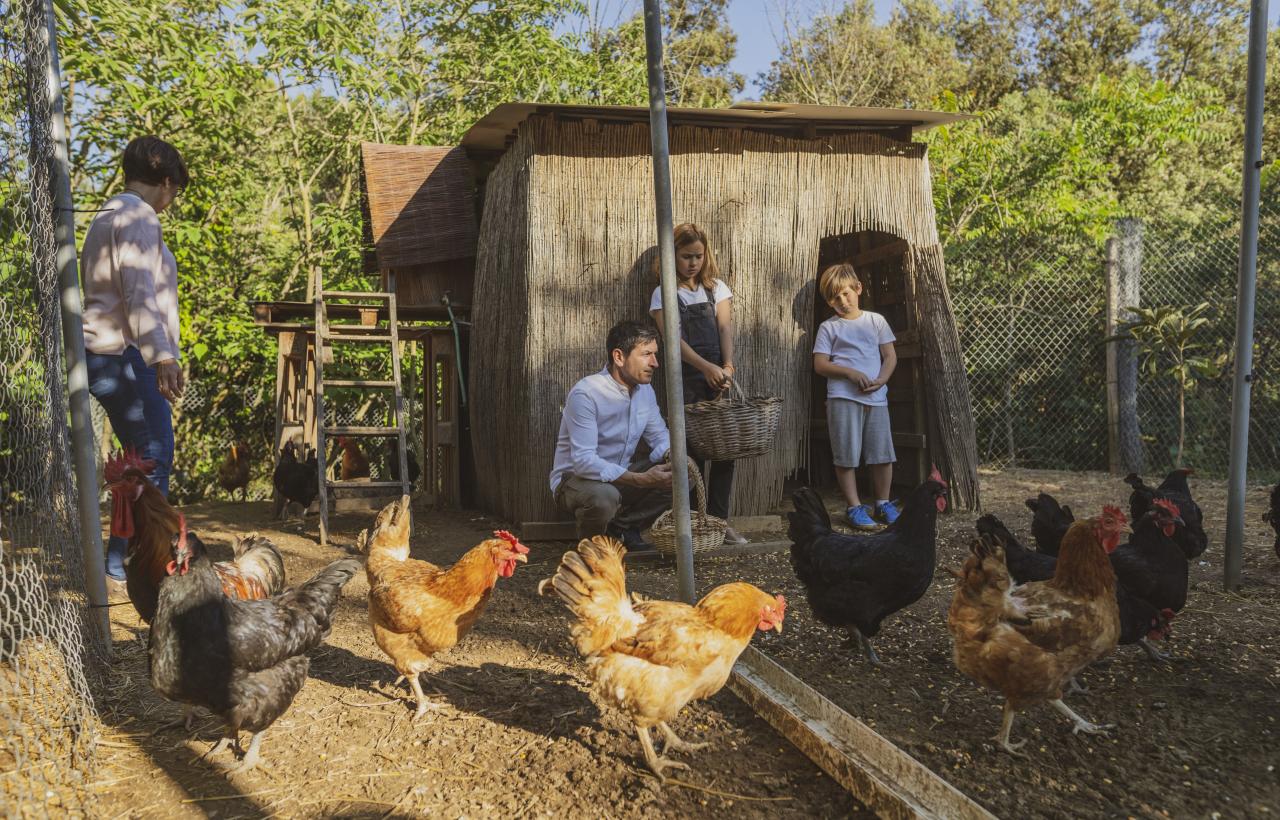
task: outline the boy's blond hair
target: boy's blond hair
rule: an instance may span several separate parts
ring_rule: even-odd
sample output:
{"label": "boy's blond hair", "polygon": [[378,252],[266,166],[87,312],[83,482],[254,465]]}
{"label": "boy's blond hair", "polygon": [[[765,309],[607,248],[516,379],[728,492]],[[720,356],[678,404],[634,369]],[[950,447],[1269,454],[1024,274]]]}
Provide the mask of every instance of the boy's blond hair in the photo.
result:
{"label": "boy's blond hair", "polygon": [[819,280],[819,290],[825,301],[832,302],[837,294],[847,286],[851,286],[856,290],[860,290],[861,284],[854,267],[846,262],[829,266],[821,274]]}

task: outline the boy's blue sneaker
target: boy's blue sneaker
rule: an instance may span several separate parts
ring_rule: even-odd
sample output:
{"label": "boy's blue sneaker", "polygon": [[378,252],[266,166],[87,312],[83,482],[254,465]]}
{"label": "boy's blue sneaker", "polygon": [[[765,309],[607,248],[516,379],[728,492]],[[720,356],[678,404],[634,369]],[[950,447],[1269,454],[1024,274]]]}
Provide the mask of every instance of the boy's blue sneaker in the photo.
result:
{"label": "boy's blue sneaker", "polygon": [[847,516],[850,523],[855,529],[864,530],[873,530],[878,529],[878,526],[871,516],[871,509],[866,505],[858,505],[847,509]]}
{"label": "boy's blue sneaker", "polygon": [[880,517],[887,525],[891,525],[895,523],[899,516],[899,511],[895,504],[891,502],[878,503],[876,506],[876,515]]}

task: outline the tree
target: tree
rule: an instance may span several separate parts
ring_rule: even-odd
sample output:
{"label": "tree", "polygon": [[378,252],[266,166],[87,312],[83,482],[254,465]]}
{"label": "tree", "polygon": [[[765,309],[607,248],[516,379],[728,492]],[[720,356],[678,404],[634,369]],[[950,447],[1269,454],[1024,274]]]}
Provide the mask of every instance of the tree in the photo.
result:
{"label": "tree", "polygon": [[736,53],[737,36],[729,26],[726,14],[728,0],[676,0],[665,4],[664,49],[668,100],[674,105],[696,107],[728,106],[745,85],[745,77],[730,70],[729,65]]}
{"label": "tree", "polygon": [[1181,467],[1185,445],[1186,411],[1186,397],[1197,385],[1200,380],[1217,378],[1222,372],[1228,359],[1228,352],[1213,353],[1214,344],[1197,338],[1199,331],[1210,324],[1212,308],[1208,302],[1189,307],[1165,305],[1146,308],[1132,308],[1134,318],[1120,324],[1118,334],[1110,339],[1130,339],[1136,342],[1145,372],[1152,377],[1167,377],[1173,379],[1177,387],[1178,401],[1178,434],[1173,467]]}

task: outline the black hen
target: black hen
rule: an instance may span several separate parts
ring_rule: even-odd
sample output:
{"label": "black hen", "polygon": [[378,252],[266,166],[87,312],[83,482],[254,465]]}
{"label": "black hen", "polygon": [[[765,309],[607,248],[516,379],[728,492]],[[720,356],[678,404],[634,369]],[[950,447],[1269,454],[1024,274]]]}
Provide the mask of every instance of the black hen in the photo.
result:
{"label": "black hen", "polygon": [[1035,581],[1046,581],[1053,577],[1056,565],[1056,556],[1030,550],[1020,543],[997,517],[987,513],[977,520],[975,527],[979,534],[993,536],[1004,544],[1006,564],[1011,578],[1019,584]]}
{"label": "black hen", "polygon": [[1264,518],[1272,527],[1276,534],[1276,538],[1274,548],[1277,557],[1280,558],[1280,483],[1278,483],[1271,493],[1270,498],[1270,507]]}
{"label": "black hen", "polygon": [[1207,550],[1207,536],[1204,530],[1202,512],[1192,497],[1187,479],[1193,470],[1180,468],[1169,473],[1159,487],[1151,488],[1136,474],[1131,473],[1124,479],[1133,489],[1130,498],[1131,521],[1138,521],[1150,508],[1155,499],[1163,498],[1173,502],[1177,507],[1184,524],[1174,537],[1186,560],[1196,559]]}
{"label": "black hen", "polygon": [[1188,588],[1188,563],[1178,536],[1185,526],[1178,507],[1170,500],[1157,498],[1134,532],[1129,542],[1119,547],[1110,555],[1118,580],[1128,586],[1132,591],[1159,608],[1178,612],[1185,606]]}
{"label": "black hen", "polygon": [[[1172,610],[1162,610],[1134,593],[1122,581],[1115,586],[1120,615],[1121,634],[1118,643],[1125,645],[1141,643],[1146,651],[1154,657],[1163,657],[1147,640],[1164,638],[1174,614]],[[995,538],[1004,545],[1007,566],[1011,577],[1019,584],[1035,581],[1047,581],[1053,577],[1058,558],[1039,552],[1031,551],[1021,544],[995,515],[984,515],[976,523],[976,529],[982,535]],[[1139,524],[1138,531],[1154,525],[1144,521]],[[1147,519],[1151,519],[1154,514],[1149,512]]]}
{"label": "black hen", "polygon": [[[392,481],[400,481],[400,476],[398,450],[398,444],[396,440],[390,438],[384,446],[384,452],[386,473]],[[421,470],[414,449],[410,447],[406,449],[406,456],[410,487],[416,486]]]}
{"label": "black hen", "polygon": [[306,680],[309,664],[307,652],[319,645],[330,630],[331,617],[343,585],[360,569],[361,563],[353,558],[337,559],[304,584],[268,599],[247,601],[229,598],[222,592],[222,584],[198,536],[184,530],[174,535],[169,576],[161,584],[156,615],[150,628],[149,663],[151,684],[162,697],[192,706],[201,706],[220,716],[226,724],[224,736],[210,753],[237,742],[240,729],[252,732],[252,740],[237,771],[247,771],[257,765],[262,733],[287,710]]}
{"label": "black hen", "polygon": [[1075,519],[1069,506],[1059,504],[1051,495],[1042,492],[1034,499],[1026,499],[1025,504],[1033,513],[1031,528],[1037,551],[1048,555],[1057,556],[1060,544],[1068,529]]}
{"label": "black hen", "polygon": [[273,473],[273,485],[277,492],[277,503],[276,516],[280,517],[291,503],[301,504],[304,520],[307,510],[318,494],[319,490],[318,478],[319,474],[318,460],[314,449],[308,448],[309,453],[305,462],[298,462],[293,442],[287,442],[281,452],[281,457]]}
{"label": "black hen", "polygon": [[832,531],[830,518],[818,494],[806,487],[793,494],[795,511],[788,514],[792,567],[807,591],[808,601],[816,619],[830,626],[847,629],[852,643],[861,645],[872,663],[880,664],[869,639],[876,635],[884,618],[922,598],[934,577],[937,514],[945,508],[946,485],[935,471],[934,476],[911,492],[896,523],[877,533],[848,535]]}

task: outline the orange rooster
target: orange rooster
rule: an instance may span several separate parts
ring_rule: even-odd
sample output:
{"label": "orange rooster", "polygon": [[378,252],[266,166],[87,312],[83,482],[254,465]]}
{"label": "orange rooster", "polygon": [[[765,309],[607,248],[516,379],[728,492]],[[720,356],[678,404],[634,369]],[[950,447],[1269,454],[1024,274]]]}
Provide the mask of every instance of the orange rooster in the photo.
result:
{"label": "orange rooster", "polygon": [[997,538],[986,534],[971,546],[972,553],[959,572],[952,571],[959,579],[949,612],[948,625],[954,641],[954,658],[958,669],[982,685],[998,691],[1005,696],[1002,724],[995,741],[1002,749],[1016,755],[1024,741],[1011,745],[1009,738],[1016,711],[1045,700],[1074,723],[1073,732],[1104,733],[1107,727],[1096,726],[1071,710],[1062,700],[1063,687],[1079,670],[1114,651],[1120,634],[1115,575],[1108,557],[1128,530],[1124,513],[1108,504],[1097,518],[1073,523],[1063,538],[1053,577],[1047,581],[1014,586],[1007,569],[1003,546]]}
{"label": "orange rooster", "polygon": [[242,441],[237,441],[232,444],[226,457],[219,467],[218,480],[221,487],[230,495],[238,488],[241,492],[242,503],[247,497],[247,488],[250,477],[250,462],[251,454],[246,443]]}
{"label": "orange rooster", "polygon": [[730,583],[715,588],[694,606],[668,601],[630,600],[626,592],[622,544],[604,535],[581,541],[575,551],[565,553],[555,575],[539,583],[539,594],[556,594],[577,617],[570,631],[594,681],[598,697],[628,715],[634,723],[648,767],[662,780],[664,768],[688,769],[688,765],[657,756],[648,730],[656,725],[664,735],[664,750],[694,751],[707,745],[683,742],[668,725],[687,703],[713,695],[724,686],[733,666],[757,629],[781,631],[787,603],[782,595],[772,596],[748,583]]}
{"label": "orange rooster", "polygon": [[[172,537],[184,529],[185,519],[147,478],[154,464],[140,458],[132,450],[108,459],[104,472],[112,498],[111,534],[129,539],[125,568],[127,593],[140,618],[150,625],[155,615],[160,583],[168,574]],[[285,579],[283,560],[275,545],[254,533],[236,541],[234,560],[214,563],[215,569],[222,580],[224,592],[230,597],[251,600],[270,597],[283,591]]]}
{"label": "orange rooster", "polygon": [[423,692],[419,677],[431,664],[431,657],[454,646],[479,619],[499,577],[511,577],[517,563],[526,563],[529,550],[508,532],[498,531],[463,555],[448,571],[424,561],[409,558],[409,496],[384,508],[377,517],[372,533],[363,530],[356,546],[368,554],[366,569],[370,589],[368,609],[371,627],[378,646],[389,656],[402,678],[407,679],[416,699],[415,721],[432,706]]}
{"label": "orange rooster", "polygon": [[370,466],[366,457],[356,441],[352,438],[345,436],[339,436],[336,441],[337,445],[342,451],[340,478],[345,481],[370,477]]}

